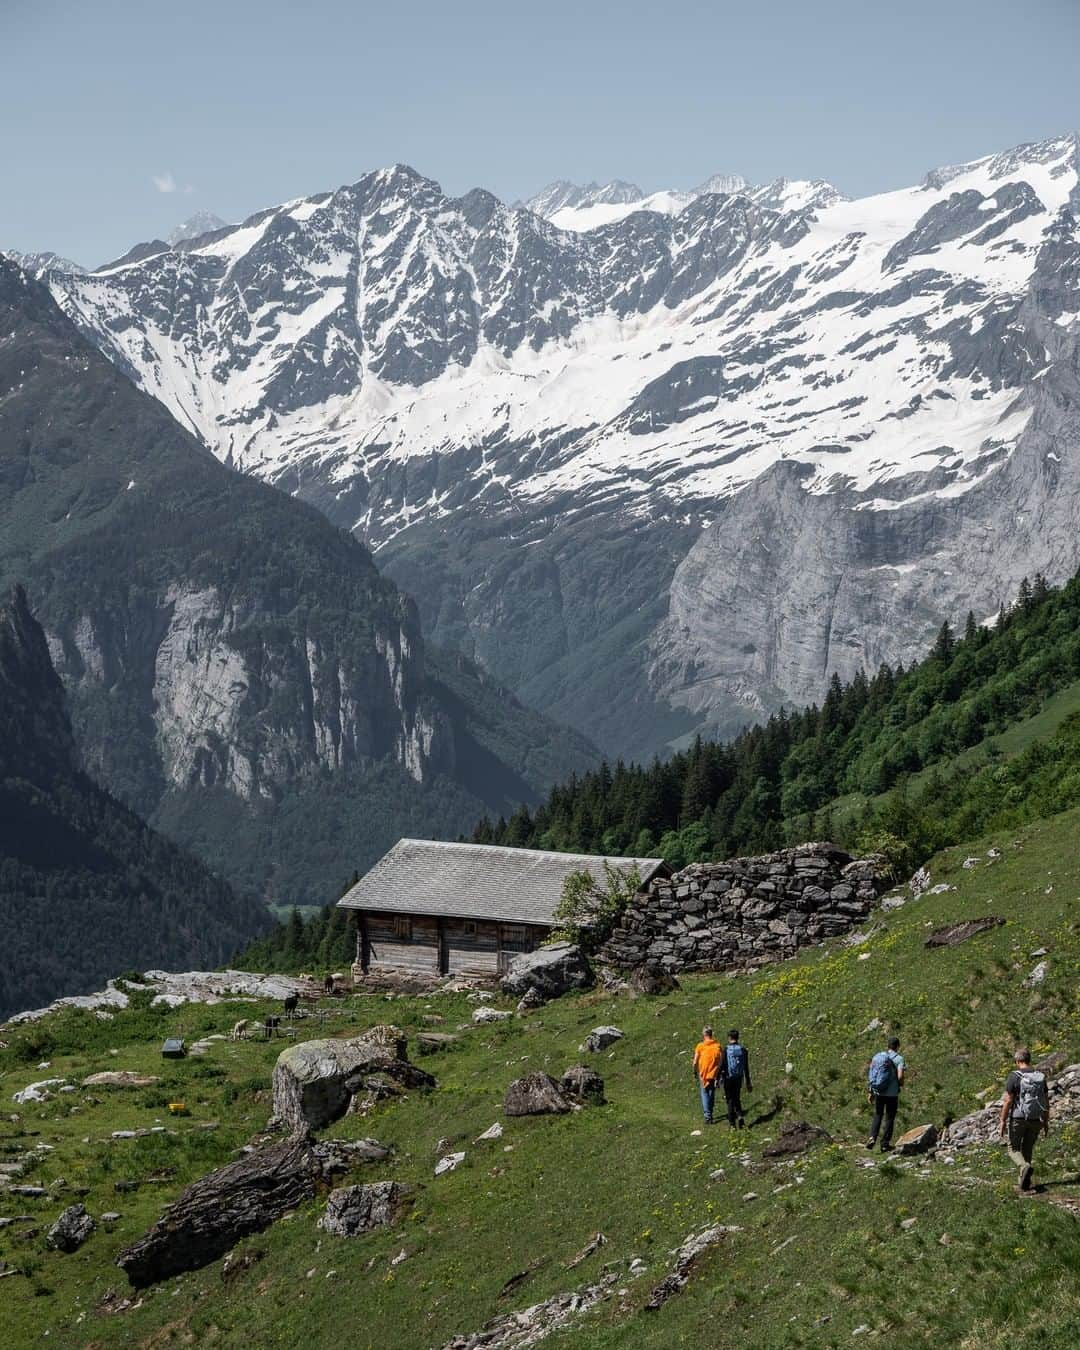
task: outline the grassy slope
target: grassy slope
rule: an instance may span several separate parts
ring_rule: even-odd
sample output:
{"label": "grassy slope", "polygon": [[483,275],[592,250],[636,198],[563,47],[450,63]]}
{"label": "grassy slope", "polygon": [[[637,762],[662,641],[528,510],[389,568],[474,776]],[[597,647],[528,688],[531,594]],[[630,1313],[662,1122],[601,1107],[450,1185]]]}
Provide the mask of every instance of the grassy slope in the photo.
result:
{"label": "grassy slope", "polygon": [[[105,1067],[147,1068],[166,1075],[161,1088],[59,1096],[0,1125],[0,1149],[20,1127],[54,1147],[32,1179],[90,1185],[89,1211],[121,1210],[115,1232],[98,1231],[78,1255],[58,1256],[15,1236],[25,1223],[0,1230],[0,1258],[30,1271],[3,1281],[0,1324],[15,1347],[39,1342],[44,1329],[62,1346],[158,1345],[427,1347],[479,1326],[492,1315],[591,1280],[605,1261],[641,1256],[649,1271],[554,1343],[577,1347],[842,1345],[863,1325],[885,1345],[1005,1345],[1004,1319],[1038,1312],[1045,1346],[1072,1346],[1080,1339],[1080,1224],[1051,1200],[1080,1195],[1080,1127],[1056,1130],[1036,1158],[1047,1192],[1025,1200],[1013,1194],[1014,1172],[998,1149],[960,1152],[954,1164],[890,1161],[865,1169],[862,1065],[879,1041],[862,1030],[877,1015],[901,1036],[912,1072],[900,1112],[903,1127],[976,1109],[984,1090],[998,1091],[1016,1038],[1080,1059],[1080,864],[1075,847],[1080,810],[934,859],[932,872],[958,888],[881,917],[863,947],[831,947],[753,976],[687,978],[680,993],[661,1001],[593,994],[556,1003],[524,1021],[467,1032],[453,1048],[423,1062],[439,1076],[439,1089],[334,1127],[344,1136],[374,1135],[395,1146],[396,1161],[356,1175],[357,1180],[391,1175],[421,1183],[420,1201],[400,1229],[351,1242],[318,1235],[316,1202],[250,1243],[266,1257],[225,1287],[218,1264],[158,1287],[133,1311],[106,1318],[93,1310],[106,1289],[125,1286],[111,1259],[143,1230],[183,1182],[224,1160],[268,1114],[265,1087],[278,1045],[218,1043],[207,1057],[164,1066],[155,1053],[162,1033],[180,1023],[189,1037],[226,1028],[252,1005],[162,1013],[135,1009],[106,1024],[72,1013],[49,1027],[13,1034],[0,1057],[0,1098],[46,1073],[35,1062],[50,1056],[50,1074],[81,1075]],[[473,1145],[475,1136],[498,1118],[504,1084],[529,1067],[562,1071],[590,1027],[612,1020],[627,1038],[597,1060],[611,1103],[566,1118],[508,1121],[503,1141]],[[741,1026],[755,1060],[754,1115],[780,1104],[775,1118],[735,1137],[722,1125],[699,1137],[687,1055],[704,1016]],[[639,1310],[681,1239],[710,1220],[743,1226],[702,1262],[687,1288],[657,1314]],[[424,1012],[439,1011],[452,1028],[472,1007],[460,996],[352,1002],[340,1029],[391,1019],[418,1030]],[[761,1168],[761,1145],[793,1117],[824,1125],[838,1141],[785,1166]],[[925,950],[927,927],[986,913],[1000,914],[1007,925],[953,949]],[[193,1108],[179,1135],[103,1143],[111,1130],[153,1123],[177,1094]],[[2,1199],[0,1214],[26,1213],[43,1228],[63,1202]],[[456,1172],[434,1179],[435,1144],[444,1135],[469,1155]],[[1039,946],[1050,948],[1050,975],[1036,992],[1019,987]],[[173,1180],[117,1195],[114,1180],[151,1175],[167,1165],[177,1168]],[[571,1274],[562,1267],[598,1228],[610,1243]],[[962,858],[999,847],[1002,859],[965,872]],[[529,1279],[500,1302],[504,1281],[540,1261]],[[189,1128],[209,1118],[222,1121],[213,1132]]]}

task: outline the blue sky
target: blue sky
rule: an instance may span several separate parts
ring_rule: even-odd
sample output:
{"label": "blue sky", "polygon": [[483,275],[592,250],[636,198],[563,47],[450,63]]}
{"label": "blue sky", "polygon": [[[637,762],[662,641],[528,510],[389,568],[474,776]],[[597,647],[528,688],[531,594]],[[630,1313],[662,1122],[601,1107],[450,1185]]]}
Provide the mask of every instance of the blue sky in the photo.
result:
{"label": "blue sky", "polygon": [[404,160],[456,193],[481,184],[508,200],[528,195],[552,179],[629,178],[646,188],[692,186],[714,171],[735,171],[757,182],[780,176],[826,178],[854,196],[918,181],[927,169],[1080,126],[1079,0],[777,0],[641,3],[636,0],[468,0],[372,4],[350,0],[0,0],[0,248],[53,249],[93,266],[203,208],[235,220],[265,205],[353,181],[370,168]]}

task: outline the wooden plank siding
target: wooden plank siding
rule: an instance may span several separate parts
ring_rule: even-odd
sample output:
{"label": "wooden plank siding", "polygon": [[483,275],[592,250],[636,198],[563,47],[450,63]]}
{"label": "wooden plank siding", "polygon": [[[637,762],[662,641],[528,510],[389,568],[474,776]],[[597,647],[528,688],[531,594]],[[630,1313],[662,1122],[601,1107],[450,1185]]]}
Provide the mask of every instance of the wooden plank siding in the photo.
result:
{"label": "wooden plank siding", "polygon": [[438,923],[434,917],[420,916],[399,916],[380,913],[365,915],[365,933],[370,966],[412,971],[437,972],[439,968],[439,946]]}
{"label": "wooden plank siding", "polygon": [[362,911],[360,915],[360,960],[362,966],[376,970],[393,970],[494,978],[506,972],[514,955],[538,948],[551,931],[547,926],[455,918]]}

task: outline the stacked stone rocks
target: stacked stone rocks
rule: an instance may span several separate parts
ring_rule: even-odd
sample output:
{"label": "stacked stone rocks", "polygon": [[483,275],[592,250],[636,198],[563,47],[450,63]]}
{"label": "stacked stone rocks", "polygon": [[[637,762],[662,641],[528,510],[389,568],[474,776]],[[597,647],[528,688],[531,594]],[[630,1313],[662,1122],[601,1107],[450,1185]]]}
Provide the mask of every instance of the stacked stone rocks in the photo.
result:
{"label": "stacked stone rocks", "polygon": [[652,881],[644,894],[628,906],[599,954],[600,960],[619,967],[656,966],[668,971],[758,966],[792,956],[799,948],[843,934],[867,918],[884,888],[884,860],[876,856],[857,860],[829,843],[811,843],[765,855],[690,866],[672,877]]}

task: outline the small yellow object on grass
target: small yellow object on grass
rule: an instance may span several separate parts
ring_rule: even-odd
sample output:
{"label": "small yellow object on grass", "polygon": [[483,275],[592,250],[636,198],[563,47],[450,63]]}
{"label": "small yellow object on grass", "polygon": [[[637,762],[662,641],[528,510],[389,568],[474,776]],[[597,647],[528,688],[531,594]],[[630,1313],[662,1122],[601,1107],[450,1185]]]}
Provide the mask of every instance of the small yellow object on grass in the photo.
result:
{"label": "small yellow object on grass", "polygon": [[168,1104],[168,1110],[171,1115],[183,1115],[187,1113],[185,1103],[181,1102],[172,1102]]}

